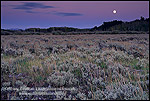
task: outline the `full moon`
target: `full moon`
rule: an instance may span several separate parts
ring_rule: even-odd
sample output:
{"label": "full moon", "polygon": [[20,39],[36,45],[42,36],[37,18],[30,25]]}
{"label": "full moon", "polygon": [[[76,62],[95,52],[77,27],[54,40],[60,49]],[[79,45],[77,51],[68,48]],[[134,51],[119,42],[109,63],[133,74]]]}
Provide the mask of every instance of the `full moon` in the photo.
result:
{"label": "full moon", "polygon": [[113,10],[113,13],[116,14],[118,12],[115,10]]}

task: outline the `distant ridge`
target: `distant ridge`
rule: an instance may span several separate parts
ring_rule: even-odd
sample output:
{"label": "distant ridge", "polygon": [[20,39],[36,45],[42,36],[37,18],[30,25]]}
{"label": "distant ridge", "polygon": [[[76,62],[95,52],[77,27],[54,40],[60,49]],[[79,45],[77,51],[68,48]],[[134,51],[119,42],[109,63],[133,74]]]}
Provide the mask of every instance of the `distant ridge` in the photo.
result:
{"label": "distant ridge", "polygon": [[101,25],[97,27],[98,26],[96,26],[92,28],[81,29],[77,28],[69,27],[58,27],[42,28],[30,28],[23,30],[18,28],[8,29],[1,29],[1,35],[6,35],[17,34],[21,35],[19,34],[44,34],[51,33],[57,35],[74,34],[79,34],[83,33],[88,34],[88,33],[90,34],[94,34],[98,32],[99,33],[103,33],[101,34],[107,33],[105,34],[110,33],[118,34],[120,33],[124,34],[128,33],[127,34],[131,32],[132,33],[136,33],[140,31],[146,33],[150,34],[149,33],[149,18],[145,18],[141,16],[141,18],[139,19],[133,20],[135,21],[126,22],[114,20],[115,21],[105,22]]}
{"label": "distant ridge", "polygon": [[146,18],[146,19],[143,17],[141,17],[140,21],[139,19],[133,20],[135,21],[127,22],[119,21],[115,20],[110,22],[105,22],[100,26],[99,27],[95,26],[96,27],[92,28],[92,30],[107,31],[112,31],[116,30],[121,31],[149,31],[149,18]]}

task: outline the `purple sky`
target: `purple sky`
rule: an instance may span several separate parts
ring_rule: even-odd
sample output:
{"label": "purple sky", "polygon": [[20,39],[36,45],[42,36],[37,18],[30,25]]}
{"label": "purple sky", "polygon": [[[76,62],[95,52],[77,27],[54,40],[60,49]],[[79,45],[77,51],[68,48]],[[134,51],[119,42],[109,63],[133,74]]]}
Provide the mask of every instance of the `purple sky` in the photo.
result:
{"label": "purple sky", "polygon": [[[114,20],[131,21],[136,19],[140,19],[141,16],[145,16],[143,17],[147,18],[149,17],[149,1],[1,1],[1,28],[19,28],[23,29],[33,27],[45,28],[62,26],[81,28],[91,28],[95,26],[100,26],[105,20],[105,22]],[[112,11],[115,9],[118,13],[114,14],[113,15]]]}

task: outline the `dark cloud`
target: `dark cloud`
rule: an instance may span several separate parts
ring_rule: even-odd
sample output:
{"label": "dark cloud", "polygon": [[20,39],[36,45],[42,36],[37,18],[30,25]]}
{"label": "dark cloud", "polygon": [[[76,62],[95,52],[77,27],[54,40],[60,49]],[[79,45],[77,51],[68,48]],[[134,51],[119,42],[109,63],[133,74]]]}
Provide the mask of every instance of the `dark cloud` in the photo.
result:
{"label": "dark cloud", "polygon": [[16,6],[12,9],[16,9],[27,10],[31,10],[37,8],[43,8],[41,9],[50,8],[54,8],[54,6],[49,6],[39,3],[24,3],[21,5],[14,5]]}
{"label": "dark cloud", "polygon": [[82,14],[78,13],[70,13],[60,12],[56,12],[53,14],[61,16],[82,16]]}
{"label": "dark cloud", "polygon": [[13,9],[17,9],[26,10],[30,10],[34,8],[22,6],[18,5],[18,6],[13,8]]}
{"label": "dark cloud", "polygon": [[30,11],[26,11],[26,13],[40,13],[38,12]]}
{"label": "dark cloud", "polygon": [[[26,13],[39,13],[37,12],[32,11],[33,9],[38,8],[44,9],[49,8],[56,8],[53,6],[48,6],[44,4],[40,3],[32,3],[34,2],[28,3],[24,2],[20,5],[10,5],[14,7],[12,8],[15,9],[25,10]],[[82,16],[82,14],[78,13],[72,13],[60,12],[54,11],[53,14],[60,16]]]}

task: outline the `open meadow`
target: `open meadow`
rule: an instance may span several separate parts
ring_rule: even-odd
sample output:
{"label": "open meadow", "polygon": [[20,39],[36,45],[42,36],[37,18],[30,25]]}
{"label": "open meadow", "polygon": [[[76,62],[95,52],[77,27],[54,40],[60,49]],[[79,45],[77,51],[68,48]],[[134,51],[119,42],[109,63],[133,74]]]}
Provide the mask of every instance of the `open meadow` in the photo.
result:
{"label": "open meadow", "polygon": [[90,99],[97,100],[149,100],[149,34],[89,34],[91,35],[86,34],[84,35],[1,35],[1,100],[27,100],[54,100],[58,99],[71,100],[75,99],[76,100],[86,100]]}

